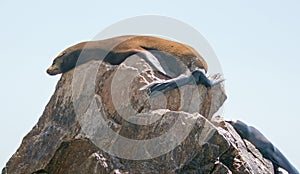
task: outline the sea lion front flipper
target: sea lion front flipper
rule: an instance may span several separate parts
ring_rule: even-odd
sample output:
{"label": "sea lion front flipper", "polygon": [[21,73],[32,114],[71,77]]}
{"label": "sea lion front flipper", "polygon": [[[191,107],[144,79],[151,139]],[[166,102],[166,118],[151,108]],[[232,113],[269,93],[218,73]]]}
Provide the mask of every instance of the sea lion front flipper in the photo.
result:
{"label": "sea lion front flipper", "polygon": [[206,87],[211,87],[216,85],[224,81],[224,79],[219,75],[215,75],[209,78],[208,78],[203,70],[199,69],[194,71],[191,74],[187,75],[182,75],[178,77],[168,80],[166,80],[162,82],[154,82],[145,87],[141,88],[143,89],[147,89],[148,93],[150,97],[154,97],[162,93],[164,93],[171,90],[176,89],[182,86],[195,84],[197,85],[201,84],[205,86]]}
{"label": "sea lion front flipper", "polygon": [[156,82],[149,84],[149,85],[142,88],[147,90],[150,97],[154,97],[160,95],[158,94],[164,93],[171,90],[176,89],[182,86],[195,84],[197,85],[201,84],[208,88],[216,85],[224,81],[220,74],[216,74],[208,78],[204,71],[200,69],[193,71],[191,74],[187,75],[182,75],[178,77],[168,80],[166,80],[162,82]]}
{"label": "sea lion front flipper", "polygon": [[171,90],[176,89],[184,85],[188,84],[190,80],[189,81],[189,76],[185,75],[180,75],[182,76],[168,80],[166,80],[162,82],[154,82],[150,84],[145,87],[142,88],[145,89],[146,89],[150,97],[155,97],[161,94]]}

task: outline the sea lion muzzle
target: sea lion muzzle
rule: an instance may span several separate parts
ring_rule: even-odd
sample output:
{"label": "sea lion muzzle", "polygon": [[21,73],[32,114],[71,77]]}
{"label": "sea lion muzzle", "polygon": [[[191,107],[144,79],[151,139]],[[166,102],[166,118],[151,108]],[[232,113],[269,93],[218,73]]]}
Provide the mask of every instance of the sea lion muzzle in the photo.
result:
{"label": "sea lion muzzle", "polygon": [[51,66],[45,71],[50,75],[56,75],[61,73],[60,69],[56,66]]}

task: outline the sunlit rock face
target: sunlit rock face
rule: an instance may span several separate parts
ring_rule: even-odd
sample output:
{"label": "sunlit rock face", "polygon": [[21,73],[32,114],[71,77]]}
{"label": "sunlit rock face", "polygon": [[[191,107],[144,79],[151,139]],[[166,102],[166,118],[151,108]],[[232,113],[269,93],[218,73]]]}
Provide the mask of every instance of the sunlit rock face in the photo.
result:
{"label": "sunlit rock face", "polygon": [[140,59],[132,57],[118,66],[114,66],[91,61],[63,74],[56,87],[55,91],[38,122],[24,138],[18,150],[10,159],[2,171],[3,174],[35,173],[65,174],[73,173],[180,173],[273,173],[273,167],[271,163],[263,158],[255,148],[241,139],[234,129],[220,117],[212,117],[224,103],[226,96],[222,84],[213,87],[208,89],[201,85],[187,85],[152,98],[148,96],[147,91],[141,89],[146,85],[154,81],[164,81],[164,77],[151,69],[149,65]]}

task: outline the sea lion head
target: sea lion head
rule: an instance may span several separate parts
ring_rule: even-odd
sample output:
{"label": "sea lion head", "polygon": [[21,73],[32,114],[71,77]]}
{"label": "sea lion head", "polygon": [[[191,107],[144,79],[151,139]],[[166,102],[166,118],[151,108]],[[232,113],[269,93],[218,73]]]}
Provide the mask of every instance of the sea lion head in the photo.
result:
{"label": "sea lion head", "polygon": [[78,44],[68,48],[60,53],[55,58],[52,64],[47,70],[46,72],[50,75],[56,75],[62,73],[64,73],[74,68],[76,65],[78,58],[79,57],[82,50],[82,44]]}
{"label": "sea lion head", "polygon": [[247,125],[243,122],[239,120],[235,120],[237,121],[225,121],[229,123],[230,123],[239,134],[243,139],[247,139],[249,136],[249,131],[250,133],[249,126]]}

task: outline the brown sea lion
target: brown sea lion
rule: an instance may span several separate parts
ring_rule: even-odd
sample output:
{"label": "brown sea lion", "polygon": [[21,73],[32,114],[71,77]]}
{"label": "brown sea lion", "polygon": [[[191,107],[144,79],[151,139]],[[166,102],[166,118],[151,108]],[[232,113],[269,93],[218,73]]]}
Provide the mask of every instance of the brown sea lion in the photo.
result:
{"label": "brown sea lion", "polygon": [[64,73],[72,69],[76,66],[91,60],[100,60],[114,65],[118,65],[124,61],[127,58],[135,54],[144,59],[147,63],[151,65],[153,69],[170,78],[171,79],[163,83],[153,83],[147,86],[148,92],[153,95],[155,91],[160,92],[165,92],[187,84],[197,83],[195,84],[202,84],[208,87],[212,86],[221,82],[223,80],[220,80],[213,82],[207,78],[206,73],[208,68],[207,64],[200,54],[196,50],[189,46],[181,43],[160,38],[151,36],[120,36],[103,40],[82,42],[68,48],[60,53],[54,60],[52,65],[47,70],[47,74],[54,75]]}

